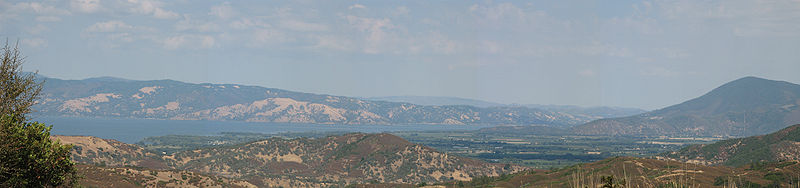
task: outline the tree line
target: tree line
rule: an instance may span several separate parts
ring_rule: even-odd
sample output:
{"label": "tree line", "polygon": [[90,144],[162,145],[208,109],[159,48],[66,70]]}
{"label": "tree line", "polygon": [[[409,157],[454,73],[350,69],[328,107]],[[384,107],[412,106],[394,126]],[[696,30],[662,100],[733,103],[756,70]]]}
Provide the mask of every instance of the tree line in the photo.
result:
{"label": "tree line", "polygon": [[33,111],[31,107],[36,104],[43,86],[43,82],[36,79],[36,72],[23,72],[22,67],[25,58],[21,53],[17,44],[11,45],[7,41],[0,51],[2,61],[0,68],[0,187],[53,187],[62,186],[69,187],[76,186],[79,178],[75,167],[70,157],[71,145],[60,144],[58,140],[51,140],[50,133],[52,127],[38,122],[31,122],[28,116]]}

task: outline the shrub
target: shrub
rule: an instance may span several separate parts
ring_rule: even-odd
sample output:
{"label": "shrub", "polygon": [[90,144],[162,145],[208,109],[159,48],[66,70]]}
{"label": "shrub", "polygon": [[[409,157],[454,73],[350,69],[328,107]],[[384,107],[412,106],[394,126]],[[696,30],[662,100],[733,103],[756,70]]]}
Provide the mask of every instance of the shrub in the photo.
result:
{"label": "shrub", "polygon": [[77,182],[77,172],[70,158],[70,153],[71,145],[63,145],[56,141],[50,140],[50,131],[52,127],[36,122],[23,122],[17,119],[18,116],[4,115],[0,121],[2,125],[0,132],[0,161],[0,187],[46,187],[64,185],[70,186]]}

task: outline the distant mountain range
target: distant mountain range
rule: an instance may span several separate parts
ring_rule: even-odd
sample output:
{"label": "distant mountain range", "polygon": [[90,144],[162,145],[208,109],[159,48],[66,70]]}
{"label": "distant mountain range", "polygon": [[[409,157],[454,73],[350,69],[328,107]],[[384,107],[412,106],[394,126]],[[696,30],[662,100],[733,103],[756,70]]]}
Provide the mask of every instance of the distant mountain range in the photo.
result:
{"label": "distant mountain range", "polygon": [[133,118],[188,120],[241,121],[335,124],[442,124],[519,125],[547,125],[559,127],[566,127],[580,124],[604,117],[593,114],[513,106],[477,107],[466,105],[430,105],[369,100],[347,97],[297,92],[278,89],[232,84],[195,84],[169,80],[136,81],[110,77],[93,78],[82,80],[65,80],[41,77],[46,80],[40,103],[34,107],[39,115],[50,116]]}
{"label": "distant mountain range", "polygon": [[463,105],[479,107],[485,108],[490,107],[495,107],[506,106],[505,104],[473,99],[454,97],[432,96],[384,96],[380,97],[364,97],[363,99],[367,100],[378,101],[399,102],[416,104],[421,105],[437,106],[454,105]]}
{"label": "distant mountain range", "polygon": [[708,165],[713,165],[720,164],[734,166],[740,166],[756,162],[796,161],[800,159],[800,123],[786,128],[774,133],[763,135],[719,141],[712,144],[702,145],[694,145],[686,147],[678,151],[661,155],[669,158],[687,162]]}
{"label": "distant mountain range", "polygon": [[641,109],[606,107],[587,108],[572,106],[544,105],[502,105],[478,100],[444,97],[385,97],[368,99],[296,92],[278,89],[232,84],[196,84],[167,80],[138,81],[107,77],[78,80],[64,80],[42,77],[47,80],[39,104],[34,107],[40,116],[60,116],[199,120],[337,124],[443,124],[466,125],[545,125],[554,127],[567,128],[569,133],[589,135],[674,136],[705,136],[736,137],[766,134],[800,122],[800,85],[782,81],[776,81],[753,77],[746,77],[725,84],[700,97],[662,109],[643,113]]}
{"label": "distant mountain range", "polygon": [[551,111],[588,117],[601,118],[609,118],[629,116],[644,113],[646,110],[635,108],[613,107],[599,106],[601,107],[584,107],[569,105],[550,105],[528,104],[504,104],[480,100],[455,97],[429,96],[387,96],[385,97],[367,97],[362,99],[368,100],[409,103],[421,105],[441,106],[450,105],[463,105],[487,108],[492,107],[524,107]]}
{"label": "distant mountain range", "polygon": [[[274,138],[243,144],[228,146],[202,148],[178,152],[169,155],[153,153],[136,145],[122,143],[117,141],[84,136],[58,136],[52,137],[66,144],[73,144],[72,160],[78,163],[98,165],[102,167],[112,167],[135,166],[140,170],[171,170],[175,172],[194,172],[230,178],[226,181],[246,181],[260,187],[342,187],[348,184],[374,182],[401,183],[440,182],[458,180],[469,180],[474,177],[495,176],[517,172],[527,169],[519,166],[489,163],[439,152],[433,149],[412,143],[391,134],[366,134],[357,133],[314,139],[302,138],[292,139]],[[86,170],[99,170],[90,168]]]}
{"label": "distant mountain range", "polygon": [[627,117],[602,119],[593,121],[579,126],[572,127],[571,131],[578,134],[603,135],[658,136],[664,135],[673,136],[718,136],[723,137],[732,136],[736,137],[757,135],[770,133],[800,122],[800,85],[787,82],[770,80],[754,77],[746,77],[725,84],[700,97],[675,105],[658,110]]}

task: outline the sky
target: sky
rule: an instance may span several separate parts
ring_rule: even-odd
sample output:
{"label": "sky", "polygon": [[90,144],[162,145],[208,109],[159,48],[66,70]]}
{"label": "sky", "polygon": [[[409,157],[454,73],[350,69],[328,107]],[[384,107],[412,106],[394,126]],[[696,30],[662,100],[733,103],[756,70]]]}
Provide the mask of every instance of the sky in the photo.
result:
{"label": "sky", "polygon": [[25,70],[36,71],[45,76],[66,79],[80,79],[103,76],[140,80],[170,79],[194,83],[233,83],[324,94],[361,97],[414,95],[419,96],[450,96],[485,100],[499,103],[634,107],[652,110],[679,103],[699,96],[727,82],[749,75],[800,84],[800,0],[715,1],[682,0],[660,1],[374,1],[246,1],[72,0],[18,1],[0,0],[0,37],[18,43],[26,59]]}

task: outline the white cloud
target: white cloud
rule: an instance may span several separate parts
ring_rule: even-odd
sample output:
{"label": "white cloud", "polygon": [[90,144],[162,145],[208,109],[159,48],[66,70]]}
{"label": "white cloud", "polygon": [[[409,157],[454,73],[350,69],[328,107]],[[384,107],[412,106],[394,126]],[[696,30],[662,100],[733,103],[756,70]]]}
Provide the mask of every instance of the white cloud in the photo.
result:
{"label": "white cloud", "polygon": [[158,43],[162,42],[161,37],[158,36],[158,33],[155,33],[156,29],[144,26],[135,26],[119,20],[111,20],[109,21],[98,22],[85,28],[81,34],[81,36],[89,39],[90,43],[102,46],[104,48],[116,48],[126,43],[137,41],[142,41]]}
{"label": "white cloud", "polygon": [[205,48],[212,48],[215,43],[215,39],[213,37],[209,36],[203,36],[201,40],[200,47]]}
{"label": "white cloud", "polygon": [[133,29],[134,27],[125,23],[121,21],[114,20],[112,21],[98,22],[86,28],[84,31],[89,32],[112,32],[125,31]]}
{"label": "white cloud", "polygon": [[390,28],[394,27],[394,26],[388,18],[379,19],[373,18],[358,17],[358,16],[349,15],[345,17],[351,25],[358,29],[358,30],[372,32],[376,32],[384,29],[385,28]]}
{"label": "white cloud", "polygon": [[378,19],[361,17],[349,15],[345,17],[352,27],[364,33],[365,39],[364,37],[365,43],[363,50],[364,52],[373,54],[382,51],[381,49],[386,47],[390,45],[384,45],[384,43],[388,41],[393,40],[393,35],[385,30],[391,29],[395,27],[388,18]]}
{"label": "white cloud", "polygon": [[112,40],[110,41],[117,41],[130,42],[134,41],[134,40],[133,36],[129,33],[113,33],[109,35],[108,34],[108,38]]}
{"label": "white cloud", "polygon": [[398,6],[393,12],[394,16],[406,16],[408,15],[410,11],[408,7],[404,6]]}
{"label": "white cloud", "polygon": [[[568,20],[564,20],[548,15],[547,12],[529,7],[521,8],[511,3],[503,3],[495,4],[491,2],[487,4],[475,4],[469,7],[468,11],[464,11],[465,15],[460,15],[458,21],[463,23],[458,25],[469,26],[476,30],[486,30],[500,36],[507,35],[518,35],[521,33],[539,33],[539,35],[565,35],[557,32],[567,32],[573,29],[576,25]],[[525,39],[536,37],[519,37]]]}
{"label": "white cloud", "polygon": [[359,4],[354,4],[350,6],[349,5],[348,9],[366,9],[367,7],[363,5]]}
{"label": "white cloud", "polygon": [[252,41],[251,39],[248,45],[254,47],[259,47],[270,44],[282,43],[288,41],[286,40],[291,40],[282,32],[277,30],[269,29],[257,29],[253,31],[252,36]]}
{"label": "white cloud", "polygon": [[135,13],[143,14],[147,15],[151,15],[156,18],[163,19],[170,19],[177,18],[178,14],[174,12],[166,10],[162,8],[163,4],[162,2],[155,0],[127,0],[132,6],[130,10]]}
{"label": "white cloud", "polygon": [[100,4],[100,0],[72,0],[70,3],[71,9],[86,13],[92,13],[96,12],[102,8]]}
{"label": "white cloud", "polygon": [[[358,33],[351,35],[340,35],[338,40],[352,41],[353,45],[347,44],[347,49],[357,48],[354,50],[369,54],[377,54],[381,53],[413,55],[426,54],[455,54],[466,48],[461,41],[450,38],[448,35],[437,30],[431,30],[427,32],[410,32],[407,28],[402,25],[393,23],[390,18],[377,18],[363,17],[352,15],[343,16],[349,25],[352,33]],[[329,37],[327,41],[333,41]],[[500,47],[495,46],[497,51]]]}
{"label": "white cloud", "polygon": [[42,47],[46,47],[48,43],[47,42],[45,39],[39,38],[30,38],[26,39],[22,39],[20,40],[21,44],[28,47],[37,48]]}
{"label": "white cloud", "polygon": [[222,19],[229,19],[237,15],[239,13],[230,6],[230,2],[226,2],[221,5],[211,7],[211,12],[210,10],[209,15],[215,16]]}
{"label": "white cloud", "polygon": [[495,21],[504,19],[525,20],[526,14],[523,10],[510,3],[503,3],[493,6],[483,6],[475,4],[469,7],[469,10],[490,21]]}
{"label": "white cloud", "polygon": [[67,10],[44,4],[36,2],[20,2],[22,3],[17,3],[15,4],[10,8],[7,10],[24,11],[31,11],[38,14],[47,15],[70,15],[71,13]]}
{"label": "white cloud", "polygon": [[277,18],[281,18],[286,19],[284,18],[289,18],[293,17],[293,10],[292,8],[287,6],[288,7],[282,7],[274,8],[272,11],[273,16]]}
{"label": "white cloud", "polygon": [[37,16],[36,19],[36,21],[41,22],[56,22],[61,21],[61,19],[60,17],[50,16]]}
{"label": "white cloud", "polygon": [[301,21],[293,20],[285,20],[280,22],[281,27],[292,30],[299,31],[324,31],[328,29],[327,25],[315,23],[310,23]]}
{"label": "white cloud", "polygon": [[632,17],[616,18],[616,17],[605,21],[605,25],[609,28],[614,29],[619,29],[625,31],[635,31],[642,34],[660,34],[664,32],[662,27],[662,23],[658,23],[660,22],[654,18],[646,17]]}
{"label": "white cloud", "polygon": [[173,50],[181,48],[200,49],[207,49],[213,47],[215,43],[214,37],[206,35],[180,35],[178,36],[168,37],[163,40],[163,48]]}
{"label": "white cloud", "polygon": [[186,41],[185,37],[181,36],[178,36],[174,37],[170,37],[165,39],[167,40],[164,40],[164,48],[169,49],[176,49],[182,46]]}
{"label": "white cloud", "polygon": [[230,23],[229,26],[235,29],[243,30],[247,29],[256,28],[268,28],[272,27],[271,25],[267,23],[260,20],[255,20],[247,18],[242,18],[244,19],[237,20]]}
{"label": "white cloud", "polygon": [[660,15],[676,23],[680,23],[698,29],[707,29],[711,32],[727,31],[731,34],[738,36],[751,37],[785,37],[800,36],[800,16],[800,3],[796,0],[766,0],[744,1],[697,1],[686,0],[682,1],[657,1],[653,6],[658,8]]}
{"label": "white cloud", "polygon": [[213,22],[201,21],[194,20],[187,16],[184,16],[184,19],[181,20],[175,24],[175,29],[178,31],[185,31],[190,30],[202,32],[208,32],[219,31],[221,28],[217,24]]}
{"label": "white cloud", "polygon": [[43,32],[49,30],[49,28],[41,24],[37,24],[35,25],[27,28],[26,31],[28,34],[35,35],[41,34]]}
{"label": "white cloud", "polygon": [[350,51],[353,49],[353,45],[352,41],[336,36],[315,36],[317,43],[311,48],[316,49],[328,49],[340,51]]}
{"label": "white cloud", "polygon": [[428,40],[422,41],[420,42],[426,42],[425,44],[431,46],[432,50],[437,53],[444,54],[452,54],[456,52],[460,46],[456,41],[451,40],[446,36],[438,32],[434,32],[428,35],[429,36]]}

